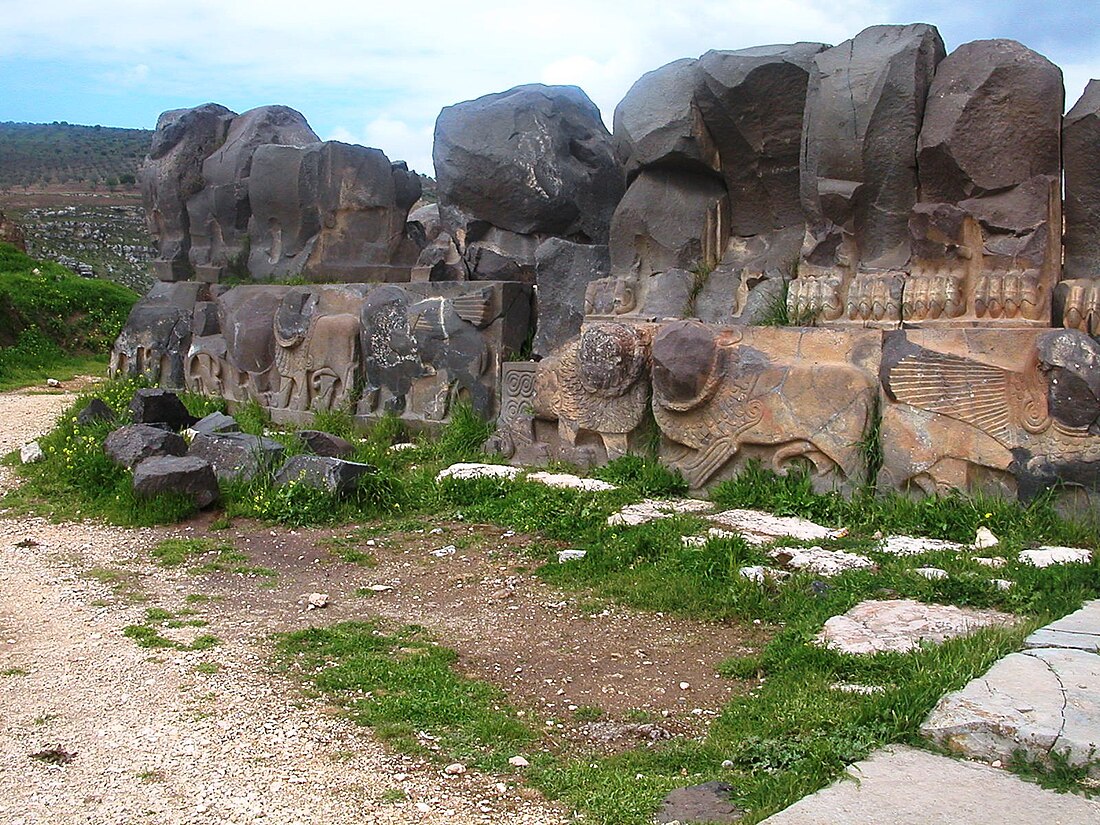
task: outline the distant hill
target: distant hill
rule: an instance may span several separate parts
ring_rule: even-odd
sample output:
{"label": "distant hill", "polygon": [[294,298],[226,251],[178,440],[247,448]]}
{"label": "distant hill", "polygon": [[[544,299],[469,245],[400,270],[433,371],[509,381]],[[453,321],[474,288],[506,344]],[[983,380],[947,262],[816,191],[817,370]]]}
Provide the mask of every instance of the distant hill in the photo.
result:
{"label": "distant hill", "polygon": [[139,166],[149,148],[153,134],[151,130],[72,125],[67,123],[37,124],[0,122],[0,188],[81,185],[85,187],[134,186]]}

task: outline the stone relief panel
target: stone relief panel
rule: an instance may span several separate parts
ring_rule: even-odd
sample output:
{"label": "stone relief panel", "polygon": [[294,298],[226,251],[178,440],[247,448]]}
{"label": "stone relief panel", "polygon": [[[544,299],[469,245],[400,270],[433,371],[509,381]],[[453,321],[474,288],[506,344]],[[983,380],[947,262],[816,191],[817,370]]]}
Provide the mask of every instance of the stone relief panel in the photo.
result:
{"label": "stone relief panel", "polygon": [[1100,363],[1100,349],[1092,339],[1074,330],[900,330],[885,335],[881,371],[884,400],[881,431],[885,462],[879,478],[881,488],[931,494],[960,489],[980,489],[1028,499],[1059,475],[1089,493],[1095,485],[1100,449],[1093,432],[1100,407],[1089,384],[1092,363]]}
{"label": "stone relief panel", "polygon": [[681,471],[692,488],[701,488],[741,470],[753,458],[779,473],[799,463],[808,466],[817,489],[851,488],[863,482],[865,470],[859,445],[868,429],[876,397],[877,333],[838,334],[823,330],[713,327],[692,320],[663,325],[652,344],[653,414],[662,437],[661,458]]}
{"label": "stone relief panel", "polygon": [[531,289],[521,284],[481,282],[468,284],[350,285],[299,287],[246,285],[229,290],[217,299],[217,320],[188,342],[184,370],[188,389],[216,393],[236,402],[254,400],[266,408],[276,423],[308,423],[313,412],[345,408],[364,420],[392,413],[406,420],[429,423],[446,421],[457,401],[469,402],[481,417],[495,418],[502,362],[518,352],[528,332]]}

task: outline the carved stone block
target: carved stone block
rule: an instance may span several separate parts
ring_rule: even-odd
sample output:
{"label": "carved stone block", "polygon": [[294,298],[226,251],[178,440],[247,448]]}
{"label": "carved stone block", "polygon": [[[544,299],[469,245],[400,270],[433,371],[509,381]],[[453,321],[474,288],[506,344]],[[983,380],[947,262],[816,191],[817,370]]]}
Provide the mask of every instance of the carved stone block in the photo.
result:
{"label": "carved stone block", "polygon": [[897,330],[886,334],[880,374],[884,398],[881,432],[885,463],[878,479],[882,487],[929,494],[971,489],[1028,499],[1060,478],[1091,496],[1100,478],[1100,442],[1092,432],[1100,410],[1089,383],[1092,370],[1100,360],[1100,347],[1078,331],[1013,329]]}
{"label": "carved stone block", "polygon": [[873,331],[839,331],[808,329],[708,326],[695,321],[680,321],[660,327],[652,343],[653,414],[662,435],[661,460],[680,470],[693,488],[700,488],[737,473],[753,458],[782,473],[795,464],[809,465],[817,489],[849,489],[865,481],[866,469],[859,445],[869,430],[877,391],[876,380],[880,334]]}

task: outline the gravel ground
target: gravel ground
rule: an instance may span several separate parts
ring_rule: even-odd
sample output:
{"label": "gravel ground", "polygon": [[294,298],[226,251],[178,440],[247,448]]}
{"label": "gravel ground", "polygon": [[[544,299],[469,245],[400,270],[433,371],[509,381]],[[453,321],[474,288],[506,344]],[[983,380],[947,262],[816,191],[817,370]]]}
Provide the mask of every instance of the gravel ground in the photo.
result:
{"label": "gravel ground", "polygon": [[[36,823],[382,823],[565,822],[568,818],[523,787],[472,772],[445,777],[437,765],[386,752],[367,732],[331,712],[321,701],[306,698],[269,668],[267,634],[243,611],[220,608],[209,615],[210,626],[201,630],[222,638],[222,645],[203,652],[145,650],[121,634],[127,625],[140,622],[145,609],[154,605],[176,610],[193,585],[184,574],[167,573],[143,563],[145,549],[164,535],[164,531],[122,529],[89,524],[53,524],[41,519],[0,520],[0,821],[17,825]],[[47,426],[71,397],[12,393],[0,395],[0,454],[16,448]],[[31,757],[46,750],[72,758],[58,766]],[[391,803],[401,790],[407,800]]]}

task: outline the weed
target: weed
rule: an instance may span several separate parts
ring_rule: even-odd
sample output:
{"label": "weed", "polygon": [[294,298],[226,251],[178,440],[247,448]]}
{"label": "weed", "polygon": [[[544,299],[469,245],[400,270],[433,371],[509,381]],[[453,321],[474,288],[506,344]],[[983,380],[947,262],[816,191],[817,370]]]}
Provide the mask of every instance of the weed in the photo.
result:
{"label": "weed", "polygon": [[596,706],[579,706],[573,713],[574,720],[578,722],[588,722],[597,721],[605,717],[606,713],[603,709]]}
{"label": "weed", "polygon": [[195,666],[195,672],[207,675],[211,675],[217,673],[221,670],[221,666],[215,662],[204,661]]}
{"label": "weed", "polygon": [[1042,787],[1062,792],[1071,792],[1089,796],[1100,796],[1100,786],[1091,776],[1100,765],[1100,758],[1094,750],[1089,754],[1089,759],[1080,764],[1070,764],[1068,750],[1052,751],[1043,759],[1030,758],[1022,749],[1015,751],[1008,765],[1009,770],[1036,782]]}
{"label": "weed", "polygon": [[195,627],[204,626],[207,622],[200,620],[181,620],[173,612],[157,607],[146,609],[142,623],[125,626],[123,636],[131,639],[141,647],[152,649],[169,649],[183,651],[195,651],[208,650],[221,642],[218,638],[210,634],[199,635],[190,644],[184,644],[168,638],[160,633],[160,629],[165,628]]}
{"label": "weed", "polygon": [[401,803],[407,801],[408,797],[407,793],[400,788],[389,788],[383,792],[379,800],[382,804],[392,804]]}
{"label": "weed", "polygon": [[18,667],[12,667],[0,671],[0,676],[11,677],[20,677],[29,675],[29,671]]}
{"label": "weed", "polygon": [[172,567],[181,565],[194,557],[225,548],[232,551],[231,545],[217,545],[209,539],[201,538],[184,539],[180,538],[169,538],[163,540],[151,550],[151,554],[161,567]]}

